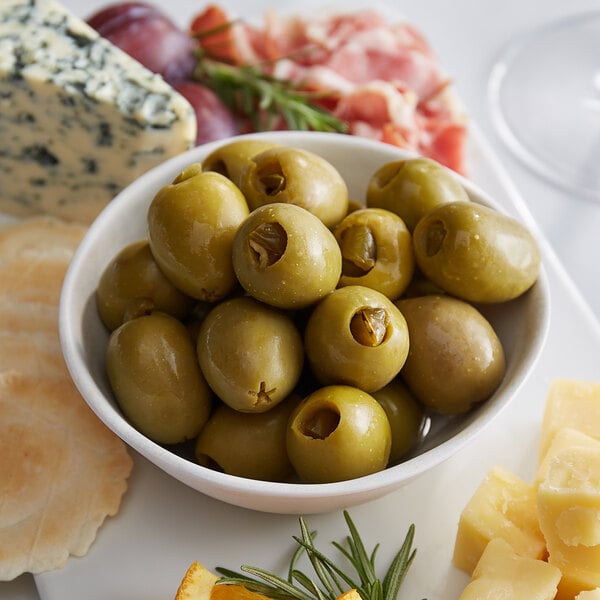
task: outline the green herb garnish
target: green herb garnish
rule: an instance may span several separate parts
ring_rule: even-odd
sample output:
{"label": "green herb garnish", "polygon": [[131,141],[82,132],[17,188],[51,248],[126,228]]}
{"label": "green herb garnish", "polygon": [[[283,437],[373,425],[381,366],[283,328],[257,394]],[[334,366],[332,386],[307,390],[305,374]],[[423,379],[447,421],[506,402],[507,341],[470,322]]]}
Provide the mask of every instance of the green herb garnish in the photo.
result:
{"label": "green herb garnish", "polygon": [[[259,65],[235,65],[224,58],[204,50],[199,50],[193,78],[213,90],[216,94],[234,114],[249,119],[256,131],[271,131],[279,119],[283,119],[288,128],[294,130],[308,130],[347,133],[347,125],[316,104],[318,100],[325,98],[329,95],[325,92],[313,92],[304,90],[289,80],[268,75]],[[196,35],[197,39],[209,39],[213,35],[236,24],[232,22]]]}
{"label": "green herb garnish", "polygon": [[[343,512],[350,534],[346,539],[346,547],[334,541],[332,544],[344,555],[356,573],[348,573],[314,546],[315,532],[310,532],[304,519],[299,517],[301,536],[292,536],[298,546],[291,559],[286,579],[260,568],[248,566],[241,566],[243,574],[220,567],[215,570],[222,576],[216,584],[240,584],[250,590],[277,600],[335,600],[342,594],[355,588],[363,600],[396,600],[407,572],[416,554],[416,549],[412,549],[415,527],[411,525],[400,549],[392,561],[383,579],[378,578],[375,568],[375,559],[379,544],[368,554],[360,536],[348,512]],[[297,560],[305,552],[316,576],[312,578],[296,568]]]}

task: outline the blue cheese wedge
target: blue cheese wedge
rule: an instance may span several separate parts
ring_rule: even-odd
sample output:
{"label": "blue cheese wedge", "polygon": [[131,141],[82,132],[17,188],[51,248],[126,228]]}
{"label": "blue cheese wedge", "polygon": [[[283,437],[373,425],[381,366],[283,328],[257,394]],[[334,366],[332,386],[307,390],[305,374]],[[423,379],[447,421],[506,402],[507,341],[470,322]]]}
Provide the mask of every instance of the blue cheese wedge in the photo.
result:
{"label": "blue cheese wedge", "polygon": [[53,0],[1,0],[0,5],[0,212],[18,216],[49,214],[68,220],[89,223],[118,192],[140,175],[162,161],[193,147],[196,134],[196,117],[191,105],[158,75],[154,74],[98,34],[90,27]]}

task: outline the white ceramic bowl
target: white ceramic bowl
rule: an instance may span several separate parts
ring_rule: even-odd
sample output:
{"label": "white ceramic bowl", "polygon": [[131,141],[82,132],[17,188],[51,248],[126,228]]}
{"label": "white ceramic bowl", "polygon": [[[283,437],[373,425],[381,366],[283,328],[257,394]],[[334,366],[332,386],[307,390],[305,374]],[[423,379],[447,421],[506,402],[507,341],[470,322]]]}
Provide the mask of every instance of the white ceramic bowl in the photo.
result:
{"label": "white ceramic bowl", "polygon": [[[207,495],[235,505],[267,512],[298,514],[325,512],[355,505],[380,497],[398,488],[450,457],[482,431],[515,395],[531,371],[543,345],[549,321],[549,296],[544,270],[537,283],[522,297],[487,313],[503,344],[507,360],[506,376],[492,398],[465,416],[436,422],[419,454],[401,464],[372,475],[344,482],[325,484],[277,483],[252,480],[228,475],[194,464],[151,441],[131,426],[118,409],[105,374],[104,357],[108,335],[97,314],[94,296],[99,277],[107,264],[124,245],[146,236],[146,210],[156,191],[171,180],[190,162],[200,161],[223,142],[218,142],[199,147],[166,162],[144,175],[119,194],[93,223],[74,256],[65,280],[60,309],[60,334],[64,355],[74,382],[89,405],[102,421],[136,451],[178,480]],[[282,132],[254,136],[273,139],[281,143],[314,151],[332,162],[344,176],[353,198],[362,198],[370,175],[385,162],[410,156],[398,148],[346,135],[297,132]],[[461,178],[473,200],[499,208],[485,193]]]}

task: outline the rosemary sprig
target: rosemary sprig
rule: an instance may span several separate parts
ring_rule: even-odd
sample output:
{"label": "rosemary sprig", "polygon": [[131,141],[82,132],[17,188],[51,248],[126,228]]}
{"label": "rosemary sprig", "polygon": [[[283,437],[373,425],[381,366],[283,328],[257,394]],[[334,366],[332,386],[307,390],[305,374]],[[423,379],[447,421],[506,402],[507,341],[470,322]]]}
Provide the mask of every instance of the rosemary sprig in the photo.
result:
{"label": "rosemary sprig", "polygon": [[[282,119],[289,129],[347,133],[347,125],[316,104],[318,100],[325,98],[328,94],[324,92],[312,92],[304,90],[287,79],[271,76],[259,65],[234,65],[228,58],[204,49],[199,49],[193,78],[213,90],[234,114],[249,119],[256,131],[268,131],[273,129],[278,119]],[[194,35],[200,41],[207,41],[210,48],[210,37],[221,34],[236,25],[238,21],[232,21]]]}
{"label": "rosemary sprig", "polygon": [[263,72],[257,66],[247,65],[238,66],[200,55],[194,74],[194,79],[212,89],[233,113],[249,119],[255,131],[267,131],[273,129],[279,116],[291,130],[308,130],[345,133],[347,129],[346,124],[313,102],[321,95],[301,90],[288,80],[274,77]]}
{"label": "rosemary sprig", "polygon": [[[335,542],[331,542],[344,556],[354,569],[355,575],[350,574],[319,550],[314,545],[315,532],[310,532],[303,517],[299,518],[301,535],[293,537],[297,547],[290,562],[287,580],[263,569],[245,565],[241,567],[241,573],[220,567],[216,569],[221,576],[217,584],[240,584],[248,589],[277,600],[335,600],[343,593],[351,589],[356,589],[363,600],[396,600],[407,572],[416,554],[416,549],[412,548],[414,537],[414,525],[410,526],[402,545],[390,564],[382,581],[378,576],[375,567],[375,560],[379,544],[368,554],[359,533],[348,512],[343,512],[350,534],[346,539],[347,547]],[[315,574],[315,580],[295,567],[299,557],[305,552]]]}

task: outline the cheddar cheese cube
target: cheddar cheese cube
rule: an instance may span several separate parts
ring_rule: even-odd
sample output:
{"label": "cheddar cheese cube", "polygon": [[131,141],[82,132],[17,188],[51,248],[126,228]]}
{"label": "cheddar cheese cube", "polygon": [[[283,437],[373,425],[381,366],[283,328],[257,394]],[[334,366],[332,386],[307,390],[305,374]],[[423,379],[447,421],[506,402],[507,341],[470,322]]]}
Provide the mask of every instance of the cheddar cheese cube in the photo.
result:
{"label": "cheddar cheese cube", "polygon": [[539,528],[537,516],[536,496],[534,488],[516,475],[504,468],[497,466],[490,470],[461,513],[454,549],[453,559],[454,565],[468,573],[472,572],[489,542],[494,538],[504,538],[517,554],[535,559],[545,558],[546,550],[545,541]]}
{"label": "cheddar cheese cube", "polygon": [[553,381],[547,397],[541,430],[540,443],[540,459],[545,455],[552,439],[559,429],[566,427],[576,429],[596,438],[600,438],[600,382],[591,382],[561,379]]}
{"label": "cheddar cheese cube", "polygon": [[600,587],[600,451],[596,448],[576,446],[564,450],[556,455],[550,463],[546,478],[540,483],[537,493],[538,516],[541,530],[546,541],[548,552],[548,561],[558,567],[563,573],[565,580],[561,587],[569,586],[573,597],[576,592]]}
{"label": "cheddar cheese cube", "polygon": [[517,555],[507,541],[501,538],[495,538],[489,542],[473,572],[471,580],[462,593],[458,600],[488,600],[492,599],[529,600],[554,600],[561,574],[558,568],[544,561]]}

